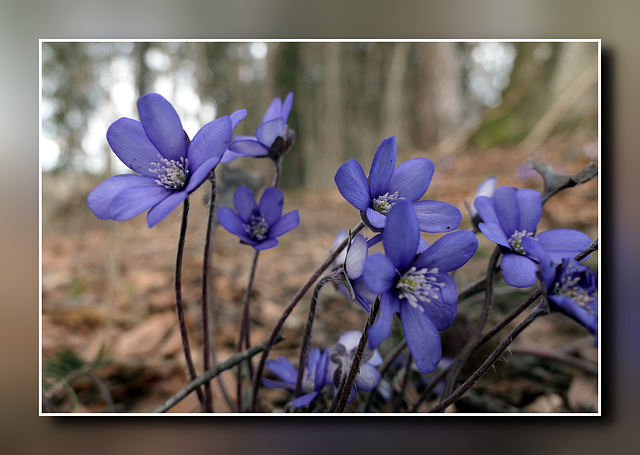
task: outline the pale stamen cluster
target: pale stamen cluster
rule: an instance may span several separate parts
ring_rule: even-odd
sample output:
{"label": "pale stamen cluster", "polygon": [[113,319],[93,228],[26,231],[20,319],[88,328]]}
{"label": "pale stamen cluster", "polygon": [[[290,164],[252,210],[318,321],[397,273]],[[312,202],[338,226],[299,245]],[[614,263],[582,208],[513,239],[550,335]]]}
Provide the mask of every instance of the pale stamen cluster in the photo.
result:
{"label": "pale stamen cluster", "polygon": [[552,294],[569,297],[579,306],[586,310],[591,314],[595,313],[589,304],[594,300],[588,293],[588,292],[578,285],[580,278],[579,276],[569,277],[565,276],[560,278],[560,282],[556,283]]}
{"label": "pale stamen cluster", "polygon": [[508,242],[514,251],[520,254],[526,254],[522,246],[522,239],[525,237],[530,237],[537,241],[534,237],[534,232],[528,232],[525,230],[521,231],[515,231],[508,240]]}
{"label": "pale stamen cluster", "polygon": [[188,166],[188,160],[182,156],[179,161],[167,159],[158,154],[160,161],[157,163],[154,162],[150,163],[153,167],[148,169],[149,171],[158,175],[155,181],[159,185],[163,186],[168,189],[175,190],[183,188],[187,181],[189,172],[187,168]]}
{"label": "pale stamen cluster", "polygon": [[398,296],[407,300],[411,306],[424,313],[423,305],[427,304],[439,298],[439,290],[446,284],[439,282],[435,274],[439,273],[437,268],[431,269],[423,268],[417,271],[416,267],[413,267],[404,273],[396,285],[398,292]]}
{"label": "pale stamen cluster", "polygon": [[374,210],[382,214],[386,215],[394,204],[399,200],[405,199],[403,197],[399,197],[397,191],[391,194],[386,193],[373,199],[372,204]]}

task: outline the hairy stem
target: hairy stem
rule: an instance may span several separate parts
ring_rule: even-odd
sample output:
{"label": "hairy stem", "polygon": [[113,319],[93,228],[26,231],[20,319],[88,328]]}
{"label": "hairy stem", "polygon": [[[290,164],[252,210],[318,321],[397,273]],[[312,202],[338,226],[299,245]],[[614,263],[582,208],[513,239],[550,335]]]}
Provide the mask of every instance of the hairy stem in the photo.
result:
{"label": "hairy stem", "polygon": [[[209,323],[209,290],[210,268],[210,262],[212,247],[212,234],[214,222],[216,190],[216,185],[215,170],[212,170],[209,179],[211,183],[211,188],[208,220],[205,237],[202,277],[202,314],[203,336],[203,363],[205,371],[210,369],[211,353]],[[205,394],[205,407],[207,412],[213,412],[213,401],[210,381],[204,384]]]}
{"label": "hairy stem", "polygon": [[301,395],[302,381],[304,370],[307,360],[307,355],[310,342],[313,323],[314,322],[315,312],[320,291],[323,286],[333,278],[329,275],[325,275],[317,284],[312,295],[308,318],[301,346],[300,356],[298,366],[298,372],[295,391],[294,394],[294,399]]}
{"label": "hairy stem", "polygon": [[368,329],[373,323],[378,312],[380,304],[380,298],[378,295],[372,307],[368,318],[362,333],[351,367],[341,394],[336,407],[335,412],[340,413],[344,412],[350,393],[359,370],[360,363],[368,340]]}
{"label": "hairy stem", "polygon": [[487,286],[485,290],[485,297],[481,315],[476,325],[474,333],[457,356],[450,366],[442,397],[448,396],[453,389],[459,372],[463,364],[474,349],[476,344],[480,338],[489,315],[493,302],[493,292],[494,288],[493,284],[496,268],[496,264],[500,255],[500,249],[496,247],[489,261],[486,279]]}
{"label": "hairy stem", "polygon": [[[260,381],[265,364],[274,342],[281,330],[286,320],[297,304],[312,285],[331,264],[340,253],[347,245],[348,240],[348,236],[328,257],[325,261],[309,278],[297,292],[289,303],[272,331],[270,338],[268,340],[259,362],[257,369],[253,378],[252,401],[251,408],[252,412],[257,412],[258,396]],[[353,235],[357,234],[364,226],[364,222],[360,222],[352,231]]]}
{"label": "hairy stem", "polygon": [[[256,250],[254,254],[247,287],[244,294],[243,309],[240,327],[240,331],[237,346],[239,352],[241,352],[243,348],[243,342],[249,349],[249,309],[250,297],[252,289],[260,251]],[[237,370],[237,408],[239,412],[242,412],[242,364],[240,363]],[[252,378],[252,367],[251,360],[248,358],[249,378]]]}
{"label": "hairy stem", "polygon": [[[184,317],[184,308],[182,302],[182,291],[181,284],[183,255],[188,221],[189,207],[189,198],[187,197],[184,202],[183,206],[182,219],[176,261],[175,286],[176,307],[177,311],[179,326],[182,339],[183,349],[189,374],[192,380],[197,377],[191,354],[189,343],[187,330]],[[205,402],[205,398],[202,390],[198,387],[196,391],[203,409],[206,409]]]}
{"label": "hairy stem", "polygon": [[460,398],[469,388],[473,386],[482,375],[487,371],[506,349],[516,337],[538,317],[547,314],[546,309],[538,306],[517,326],[510,332],[507,336],[478,369],[457,389],[445,399],[428,411],[429,413],[442,412],[449,406]]}

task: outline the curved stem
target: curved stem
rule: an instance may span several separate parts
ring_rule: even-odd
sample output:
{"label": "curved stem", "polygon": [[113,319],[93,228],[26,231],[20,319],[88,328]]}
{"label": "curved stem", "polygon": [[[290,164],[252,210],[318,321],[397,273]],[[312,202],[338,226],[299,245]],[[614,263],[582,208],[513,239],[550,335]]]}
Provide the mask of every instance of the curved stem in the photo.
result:
{"label": "curved stem", "polygon": [[[490,330],[479,340],[475,344],[472,352],[479,348],[512,321],[534,302],[541,294],[541,289],[538,289],[522,303],[508,314],[504,319],[497,324]],[[417,412],[418,407],[429,395],[435,387],[445,376],[449,371],[449,367],[442,370],[431,382],[421,394],[412,407],[410,412]]]}
{"label": "curved stem", "polygon": [[368,329],[373,323],[378,312],[380,304],[380,298],[378,295],[372,307],[368,318],[364,328],[348,375],[343,389],[337,404],[335,411],[339,413],[344,412],[350,393],[359,370],[360,363],[368,340]]}
{"label": "curved stem", "polygon": [[[260,251],[256,249],[253,259],[248,282],[243,301],[243,309],[240,327],[239,337],[237,347],[239,352],[241,352],[243,348],[243,343],[245,343],[248,350],[249,346],[249,309],[250,297],[252,289]],[[242,364],[239,364],[237,371],[237,408],[239,412],[242,412]],[[249,378],[252,378],[252,366],[250,358],[248,361],[249,367]]]}
{"label": "curved stem", "polygon": [[295,391],[294,392],[294,398],[300,397],[304,368],[307,362],[307,354],[310,342],[312,327],[314,320],[317,302],[321,288],[328,282],[332,280],[331,275],[325,275],[317,284],[312,295],[308,318],[301,346],[300,356],[298,366],[298,371]]}
{"label": "curved stem", "polygon": [[[182,304],[182,296],[181,283],[184,246],[188,221],[189,205],[189,198],[187,197],[184,202],[183,206],[182,219],[176,261],[175,286],[176,306],[180,331],[182,339],[183,349],[189,373],[192,380],[197,377],[193,363],[190,349],[187,330],[184,318],[184,308]],[[205,399],[201,389],[197,387],[196,391],[203,409],[205,409]]]}
{"label": "curved stem", "polygon": [[[203,336],[203,363],[205,372],[210,368],[211,354],[209,324],[209,286],[209,276],[211,251],[212,247],[211,242],[214,221],[216,190],[216,185],[215,170],[212,170],[209,179],[211,183],[211,188],[208,220],[205,237],[202,282],[202,314]],[[213,412],[213,401],[210,381],[204,384],[205,392],[205,406],[207,412]]]}
{"label": "curved stem", "polygon": [[445,399],[428,411],[429,413],[442,412],[449,406],[456,401],[487,371],[506,349],[516,337],[538,317],[547,314],[547,310],[538,306],[517,326],[510,332],[507,336],[478,369],[457,389]]}
{"label": "curved stem", "polygon": [[486,281],[487,285],[485,291],[485,298],[481,314],[476,326],[474,333],[457,356],[450,366],[449,372],[442,396],[443,398],[449,395],[453,389],[459,372],[463,364],[474,349],[476,344],[480,338],[489,315],[493,302],[493,292],[494,288],[493,284],[496,268],[497,261],[500,256],[500,251],[497,245],[489,261],[487,272]]}
{"label": "curved stem", "polygon": [[[309,278],[297,292],[289,303],[273,330],[260,359],[257,369],[253,378],[252,403],[251,408],[252,412],[257,412],[257,403],[260,381],[265,364],[274,342],[286,320],[297,304],[312,285],[329,266],[347,245],[348,241],[348,236],[328,257],[325,261]],[[362,220],[352,231],[353,235],[357,234],[364,226]]]}
{"label": "curved stem", "polygon": [[413,360],[410,351],[405,362],[405,370],[401,382],[400,389],[396,397],[396,402],[394,406],[394,412],[399,412],[401,406],[404,401],[405,391],[408,384],[410,373],[410,368]]}
{"label": "curved stem", "polygon": [[[396,347],[387,357],[384,361],[379,370],[381,378],[382,378],[390,366],[393,362],[398,356],[407,346],[406,338],[397,345]],[[364,411],[369,412],[370,408],[377,385],[369,394],[367,400]]]}

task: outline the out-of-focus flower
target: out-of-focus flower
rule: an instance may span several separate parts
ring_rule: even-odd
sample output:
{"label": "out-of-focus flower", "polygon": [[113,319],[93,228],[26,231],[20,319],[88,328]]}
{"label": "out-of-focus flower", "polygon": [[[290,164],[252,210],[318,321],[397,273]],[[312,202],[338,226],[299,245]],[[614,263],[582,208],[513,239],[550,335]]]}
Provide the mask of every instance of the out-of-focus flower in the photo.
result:
{"label": "out-of-focus flower", "polygon": [[497,177],[493,176],[483,181],[478,187],[472,203],[471,207],[469,207],[470,216],[475,225],[482,221],[479,219],[477,211],[475,207],[475,200],[479,197],[483,196],[488,197],[493,197],[495,193],[497,182]]}
{"label": "out-of-focus flower", "polygon": [[501,268],[505,283],[515,287],[528,287],[536,283],[537,264],[522,247],[522,239],[526,237],[533,238],[556,263],[566,257],[574,257],[590,245],[591,241],[586,234],[570,229],[557,229],[536,233],[542,210],[542,198],[540,193],[534,190],[503,186],[497,189],[493,198],[481,196],[475,199],[475,206],[483,222],[479,224],[479,228],[486,237],[500,246],[502,251]]}
{"label": "out-of-focus flower", "polygon": [[522,247],[527,253],[538,261],[540,278],[543,285],[543,290],[551,311],[559,311],[585,327],[589,332],[595,336],[597,344],[598,328],[598,296],[593,294],[596,290],[596,277],[589,267],[577,261],[572,257],[563,258],[559,263],[554,262],[541,246],[531,238],[522,238]]}
{"label": "out-of-focus flower", "polygon": [[[327,370],[327,381],[333,381],[335,391],[349,372],[362,334],[360,331],[349,331],[340,336],[337,343],[329,349],[329,357],[330,361]],[[357,390],[368,391],[373,390],[380,383],[381,376],[376,367],[380,366],[383,361],[382,357],[378,351],[365,346],[358,373],[355,378],[355,382],[349,397],[349,403],[355,399]]]}
{"label": "out-of-focus flower", "polygon": [[[292,400],[293,407],[301,407],[309,405],[316,397],[324,385],[328,384],[327,377],[327,369],[329,358],[329,351],[322,352],[317,346],[310,353],[307,364],[304,368],[302,384],[302,391],[304,394]],[[263,386],[270,388],[284,388],[295,393],[298,371],[287,358],[281,356],[276,360],[268,360],[266,363],[267,368],[283,380],[278,381],[267,378],[262,379]]]}
{"label": "out-of-focus flower", "polygon": [[335,176],[336,185],[344,198],[361,212],[361,218],[369,228],[375,232],[380,232],[385,228],[388,212],[397,202],[403,200],[411,202],[418,218],[420,230],[426,232],[447,232],[455,229],[460,225],[461,213],[456,207],[442,201],[419,200],[428,189],[434,170],[433,162],[426,158],[415,158],[401,164],[396,169],[396,141],[394,135],[381,143],[376,152],[367,179],[359,162],[352,158],[339,168]]}
{"label": "out-of-focus flower", "polygon": [[455,280],[447,273],[462,267],[475,253],[479,242],[471,231],[458,231],[446,234],[416,257],[419,240],[418,220],[410,202],[400,201],[389,212],[383,236],[384,255],[378,253],[369,256],[365,264],[363,277],[366,284],[373,293],[380,294],[380,313],[377,321],[368,331],[370,347],[375,348],[391,334],[391,327],[394,314],[399,313],[406,340],[417,367],[423,373],[432,371],[441,359],[442,353],[439,332],[449,327],[455,318],[457,307],[457,288]]}
{"label": "out-of-focus flower", "polygon": [[295,139],[295,131],[288,127],[287,121],[292,107],[294,93],[290,92],[283,102],[280,98],[276,97],[273,101],[263,117],[262,122],[256,130],[255,136],[238,136],[230,145],[228,150],[222,159],[222,163],[228,163],[240,157],[268,157],[273,159],[277,159],[286,153],[291,147]]}
{"label": "out-of-focus flower", "polygon": [[226,207],[220,208],[217,215],[220,223],[226,230],[240,238],[241,242],[252,245],[255,250],[265,250],[275,247],[278,243],[278,237],[296,228],[300,223],[298,210],[291,211],[283,216],[283,194],[277,187],[270,187],[265,189],[258,205],[249,187],[241,186],[234,192],[234,203],[237,213]]}
{"label": "out-of-focus flower", "polygon": [[137,103],[140,121],[124,118],[117,119],[107,130],[107,139],[112,149],[121,161],[137,174],[126,174],[114,176],[101,183],[89,195],[87,201],[92,212],[100,219],[127,220],[149,209],[147,216],[148,227],[152,227],[166,217],[196,189],[201,185],[220,161],[232,138],[233,129],[246,115],[246,110],[240,110],[211,122],[200,129],[191,142],[184,131],[178,114],[168,101],[159,94],[151,93],[141,96]]}
{"label": "out-of-focus flower", "polygon": [[[338,288],[344,295],[353,300],[361,306],[368,312],[375,299],[375,295],[366,286],[362,278],[362,274],[368,253],[367,239],[361,234],[357,234],[352,240],[350,245],[340,252],[330,267],[331,273],[343,272],[334,282]],[[342,230],[337,235],[332,246],[331,251],[335,251],[338,246],[347,236],[346,231]],[[353,294],[350,292],[349,286]]]}

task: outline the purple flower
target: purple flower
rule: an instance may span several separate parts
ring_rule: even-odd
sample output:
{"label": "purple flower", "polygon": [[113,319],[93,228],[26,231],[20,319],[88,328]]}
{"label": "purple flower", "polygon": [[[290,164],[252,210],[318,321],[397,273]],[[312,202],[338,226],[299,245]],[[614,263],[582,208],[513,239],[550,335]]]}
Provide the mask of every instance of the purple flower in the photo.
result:
{"label": "purple flower", "polygon": [[497,189],[493,198],[482,196],[475,199],[475,206],[483,222],[479,224],[479,228],[488,239],[498,244],[502,251],[501,268],[505,283],[515,287],[529,287],[536,282],[537,263],[522,249],[522,238],[527,237],[533,238],[556,263],[564,257],[573,257],[590,245],[590,238],[581,232],[569,229],[555,229],[536,234],[536,229],[541,216],[542,208],[541,194],[534,190],[503,186]]}
{"label": "purple flower", "polygon": [[[333,378],[334,390],[335,391],[343,379],[348,374],[362,334],[360,331],[349,331],[340,336],[336,344],[329,349],[329,357],[330,361],[327,370],[327,383]],[[357,390],[368,391],[372,390],[380,383],[381,376],[376,367],[380,366],[383,361],[382,357],[378,351],[370,349],[369,346],[365,346],[358,373],[355,379],[355,383],[350,393],[349,402],[354,401]]]}
{"label": "purple flower", "polygon": [[376,254],[369,256],[365,264],[363,278],[370,290],[380,295],[380,312],[377,322],[371,326],[368,333],[370,346],[374,348],[391,335],[392,315],[399,313],[406,340],[417,367],[423,373],[430,372],[436,367],[442,356],[439,332],[449,327],[455,318],[457,307],[457,285],[449,273],[461,267],[475,254],[479,242],[471,231],[458,231],[446,234],[420,254],[416,255],[419,242],[418,220],[409,202],[400,201],[389,212],[383,236],[383,244],[386,255]]}
{"label": "purple flower", "polygon": [[90,193],[87,200],[90,209],[99,219],[127,220],[149,209],[147,217],[148,226],[152,227],[163,219],[200,186],[219,162],[232,138],[233,129],[246,115],[246,110],[240,110],[211,122],[198,131],[193,140],[189,141],[176,111],[166,99],[155,93],[149,93],[139,98],[137,105],[141,121],[125,118],[117,119],[107,130],[107,139],[112,149],[121,161],[136,173],[113,176],[100,184]]}
{"label": "purple flower", "polygon": [[343,164],[336,173],[335,180],[338,189],[344,198],[361,212],[361,218],[373,232],[379,232],[385,228],[387,216],[392,206],[402,199],[412,202],[419,222],[420,230],[426,232],[446,232],[457,228],[461,220],[461,213],[456,207],[441,201],[419,200],[428,189],[434,170],[433,162],[426,158],[416,158],[401,164],[395,169],[396,155],[396,141],[394,135],[381,143],[375,154],[368,179],[358,161],[352,159]]}
{"label": "purple flower", "polygon": [[540,268],[539,273],[546,298],[551,310],[558,311],[573,319],[582,325],[597,338],[598,332],[598,296],[593,295],[596,289],[596,282],[594,273],[587,266],[582,264],[571,257],[562,258],[560,263],[554,262],[539,243],[529,238],[522,238],[522,247],[527,253],[538,261]]}
{"label": "purple flower", "polygon": [[238,136],[231,144],[228,150],[224,155],[221,163],[228,163],[240,157],[263,157],[278,158],[287,152],[292,145],[295,138],[295,132],[287,126],[287,121],[292,107],[293,99],[293,93],[289,92],[283,103],[277,96],[273,101],[263,117],[262,122],[256,130],[255,136]]}
{"label": "purple flower", "polygon": [[478,214],[475,205],[475,200],[479,197],[483,196],[488,197],[493,197],[495,193],[497,182],[497,177],[493,176],[484,180],[478,187],[471,206],[469,210],[472,221],[476,218]]}
{"label": "purple flower", "polygon": [[[311,351],[308,360],[307,365],[304,369],[302,384],[302,390],[304,394],[292,400],[293,407],[301,407],[309,405],[316,397],[324,385],[328,384],[326,377],[327,367],[329,358],[328,351],[323,352],[317,347]],[[270,388],[284,388],[292,392],[296,389],[298,371],[287,358],[281,356],[276,360],[268,360],[266,363],[267,368],[283,380],[278,381],[267,378],[262,379],[263,386]]]}
{"label": "purple flower", "polygon": [[[368,312],[375,299],[375,295],[366,286],[362,277],[364,266],[368,253],[368,243],[366,238],[362,234],[358,234],[351,240],[351,245],[341,251],[330,267],[333,273],[339,270],[342,270],[341,278],[337,280],[336,284],[338,288],[343,294],[357,303]],[[347,235],[346,231],[342,230],[337,235],[332,246],[332,251],[334,251]],[[351,287],[353,295],[348,291],[347,286]]]}
{"label": "purple flower", "polygon": [[300,223],[298,209],[283,215],[283,194],[277,187],[270,187],[265,189],[258,205],[249,187],[241,186],[234,192],[234,203],[237,213],[226,207],[220,208],[217,215],[220,223],[226,230],[240,238],[241,242],[252,245],[255,250],[266,250],[274,247],[279,243],[276,238],[296,228]]}

